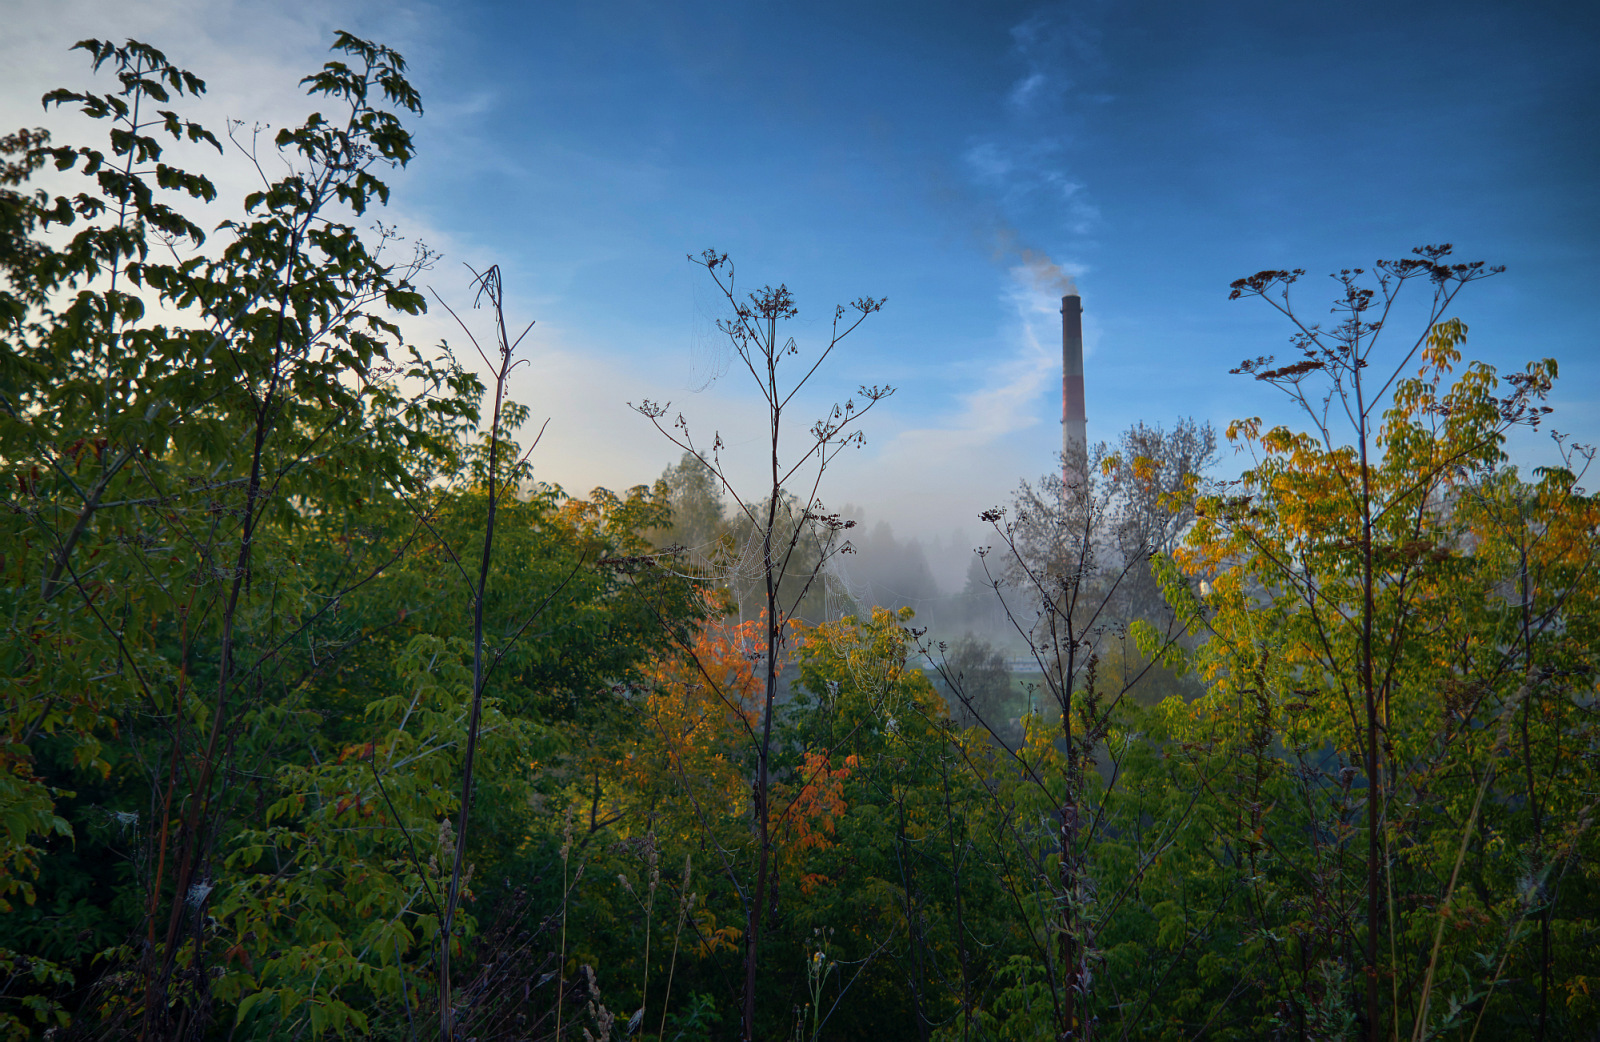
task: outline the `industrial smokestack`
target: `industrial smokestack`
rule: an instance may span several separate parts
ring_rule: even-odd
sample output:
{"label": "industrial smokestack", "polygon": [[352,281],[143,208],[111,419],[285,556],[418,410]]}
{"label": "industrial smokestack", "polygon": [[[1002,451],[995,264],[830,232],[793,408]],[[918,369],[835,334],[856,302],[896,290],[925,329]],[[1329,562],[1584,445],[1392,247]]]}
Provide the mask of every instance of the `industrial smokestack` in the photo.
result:
{"label": "industrial smokestack", "polygon": [[1081,297],[1075,294],[1062,297],[1063,403],[1063,480],[1070,485],[1083,485],[1087,476],[1087,439],[1084,382]]}

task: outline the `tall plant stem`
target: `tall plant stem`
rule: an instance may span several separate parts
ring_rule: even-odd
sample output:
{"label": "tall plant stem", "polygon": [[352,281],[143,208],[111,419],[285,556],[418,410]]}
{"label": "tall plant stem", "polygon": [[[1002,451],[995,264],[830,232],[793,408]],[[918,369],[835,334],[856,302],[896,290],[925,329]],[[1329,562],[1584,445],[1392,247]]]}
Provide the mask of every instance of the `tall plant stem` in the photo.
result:
{"label": "tall plant stem", "polygon": [[500,430],[506,385],[513,367],[514,343],[509,339],[504,317],[502,284],[498,267],[493,265],[475,279],[480,297],[486,296],[494,313],[498,355],[497,364],[491,364],[480,348],[479,352],[495,375],[494,397],[491,417],[486,476],[487,511],[482,552],[473,595],[473,685],[462,775],[462,783],[450,881],[440,933],[439,983],[441,1042],[450,1042],[455,1032],[450,972],[451,943],[461,894],[470,812],[475,760],[481,724],[485,668],[483,622],[499,494]]}
{"label": "tall plant stem", "polygon": [[1439,908],[1435,934],[1425,975],[1417,1015],[1412,1034],[1413,1042],[1420,1042],[1427,1037],[1427,1019],[1432,987],[1434,982],[1447,914],[1476,823],[1483,799],[1494,773],[1492,763],[1485,768],[1484,775],[1478,787],[1473,806],[1463,832],[1461,841],[1444,897]]}
{"label": "tall plant stem", "polygon": [[[670,1005],[670,997],[675,971],[676,961],[683,927],[695,901],[695,894],[685,892],[680,894],[679,911],[674,937],[673,951],[669,963],[669,971],[662,1006],[658,1036],[659,1040],[665,1040],[665,1023]],[[686,892],[690,882],[692,871],[692,857],[686,854],[682,888]]]}
{"label": "tall plant stem", "polygon": [[[794,318],[798,311],[786,286],[767,286],[742,301],[735,292],[733,267],[726,256],[710,249],[690,261],[705,267],[734,311],[717,326],[727,336],[738,358],[759,387],[767,406],[768,483],[759,500],[741,497],[730,482],[719,455],[724,444],[719,433],[708,452],[697,448],[681,415],[670,429],[661,422],[669,406],[646,400],[633,406],[675,445],[697,456],[724,489],[733,494],[745,519],[760,535],[762,582],[765,608],[764,663],[759,726],[748,726],[751,756],[750,829],[754,847],[754,880],[729,866],[729,879],[743,906],[745,921],[740,1038],[752,1042],[755,1036],[756,985],[764,915],[777,916],[776,876],[769,805],[773,730],[785,627],[833,551],[832,534],[854,523],[821,516],[816,490],[832,458],[847,445],[860,444],[860,433],[852,428],[872,406],[892,393],[891,387],[862,386],[857,393],[864,403],[851,400],[814,425],[806,448],[786,468],[780,450],[785,410],[842,340],[885,303],[866,296],[835,310],[831,338],[796,381],[779,384],[780,359],[800,352],[792,340],[780,346],[776,340],[777,321]],[[785,483],[810,466],[815,468],[810,491],[789,534],[778,532],[780,506],[786,502]],[[829,536],[809,574],[801,575],[794,558],[803,537],[824,528]],[[792,603],[785,604],[784,583],[792,576],[804,579]]]}

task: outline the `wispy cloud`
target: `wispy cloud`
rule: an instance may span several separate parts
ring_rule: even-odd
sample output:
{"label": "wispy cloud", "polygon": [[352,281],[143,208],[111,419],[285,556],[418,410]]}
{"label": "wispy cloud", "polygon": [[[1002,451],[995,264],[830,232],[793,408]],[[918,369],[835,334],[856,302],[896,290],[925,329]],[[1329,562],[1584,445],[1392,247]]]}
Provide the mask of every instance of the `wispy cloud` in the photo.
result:
{"label": "wispy cloud", "polygon": [[1020,240],[1036,243],[1064,237],[1087,238],[1098,228],[1102,217],[1089,189],[1071,170],[1077,128],[1086,107],[1104,104],[1107,96],[1086,89],[1103,68],[1099,33],[1076,8],[1059,7],[1043,11],[1011,27],[1012,57],[1022,68],[1006,97],[1006,120],[987,133],[970,141],[961,158],[967,174],[976,186],[994,195],[999,210],[1011,225],[1032,229],[1026,237],[1004,229],[995,234],[1000,246],[997,253],[1009,260],[1026,251]]}
{"label": "wispy cloud", "polygon": [[1043,72],[1035,71],[1016,81],[1008,95],[1008,100],[1011,105],[1020,108],[1025,108],[1047,88],[1049,81]]}
{"label": "wispy cloud", "polygon": [[1081,82],[1102,68],[1101,36],[1077,5],[1062,4],[1036,14],[1012,27],[1013,54],[1026,68],[1008,93],[1008,102],[1016,110],[1030,110],[1067,102]]}
{"label": "wispy cloud", "polygon": [[998,142],[984,139],[973,144],[963,155],[964,162],[975,179],[982,184],[1003,186],[1007,184],[1016,166],[1014,159]]}
{"label": "wispy cloud", "polygon": [[1102,67],[1098,33],[1072,9],[1051,8],[1012,27],[1012,57],[1020,67],[992,130],[969,141],[960,162],[971,183],[994,202],[994,213],[982,235],[1004,277],[999,296],[1001,320],[991,357],[964,372],[965,389],[947,398],[945,409],[918,409],[920,422],[896,430],[870,458],[854,465],[842,483],[858,501],[882,502],[884,476],[894,474],[894,500],[875,509],[902,530],[930,532],[973,521],[977,509],[1007,500],[1018,477],[1047,469],[1059,440],[1060,297],[1073,293],[1090,268],[1077,250],[1102,220],[1089,187],[1073,175],[1071,160],[1079,109],[1103,101],[1084,92]]}

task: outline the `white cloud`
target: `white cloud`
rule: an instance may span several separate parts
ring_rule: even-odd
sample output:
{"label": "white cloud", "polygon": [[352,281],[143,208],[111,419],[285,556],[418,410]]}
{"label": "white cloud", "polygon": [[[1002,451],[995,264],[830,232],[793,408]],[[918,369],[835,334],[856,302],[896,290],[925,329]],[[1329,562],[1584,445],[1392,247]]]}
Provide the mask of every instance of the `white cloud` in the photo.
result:
{"label": "white cloud", "polygon": [[1003,183],[1015,169],[1015,163],[994,141],[984,141],[971,145],[962,158],[979,181],[994,184]]}
{"label": "white cloud", "polygon": [[[93,141],[101,131],[71,111],[40,113],[37,96],[56,86],[82,87],[92,83],[84,55],[67,51],[80,38],[144,39],[208,81],[208,95],[183,109],[221,134],[227,118],[282,125],[301,119],[309,107],[297,80],[325,60],[332,30],[341,26],[426,57],[426,42],[417,37],[430,9],[358,0],[290,0],[274,3],[215,0],[62,0],[48,5],[18,6],[0,43],[0,68],[6,69],[0,124],[47,125],[64,141]],[[1052,419],[1050,388],[1058,363],[1056,298],[1024,264],[1002,292],[1004,356],[990,366],[973,361],[968,390],[955,396],[919,401],[902,392],[867,418],[868,450],[844,456],[822,490],[830,504],[858,503],[905,534],[946,536],[956,527],[975,529],[976,512],[1005,498],[1019,476],[1049,468],[1048,449],[1059,439],[1039,429]],[[764,405],[737,366],[707,385],[719,362],[704,332],[685,346],[678,326],[646,331],[623,347],[600,342],[584,331],[542,321],[526,341],[527,365],[513,378],[511,397],[531,407],[534,431],[548,418],[550,425],[533,459],[537,475],[581,495],[597,484],[615,488],[652,479],[679,452],[626,403],[670,398],[674,415],[681,410],[703,443],[722,431],[733,476],[754,494],[760,490]],[[394,175],[395,204],[382,219],[446,252],[446,259],[427,279],[455,306],[468,300],[463,258],[480,268],[490,261],[484,243],[427,225],[407,203],[406,174]],[[1004,187],[1039,160],[980,142],[966,156],[974,175]],[[193,157],[184,148],[173,155],[213,173],[225,200],[254,187],[255,173],[240,155]],[[554,298],[510,257],[505,262],[509,298],[523,319],[552,314]],[[451,340],[463,362],[479,365],[447,313],[438,308],[405,326],[419,345]],[[495,108],[500,99],[482,92],[430,108],[428,121],[468,122]],[[800,436],[828,402],[821,396],[800,406],[792,430]],[[1080,190],[1062,178],[1052,188],[1070,201]],[[953,380],[940,373],[929,382],[940,396]],[[826,367],[818,378],[831,388]]]}
{"label": "white cloud", "polygon": [[[1059,286],[1041,278],[1037,269],[1020,263],[1011,268],[998,300],[1006,317],[997,338],[1006,348],[993,363],[972,360],[969,391],[938,402],[904,389],[877,407],[865,420],[866,449],[845,453],[824,479],[820,495],[834,508],[850,503],[865,507],[870,521],[888,520],[901,535],[945,539],[955,530],[978,531],[977,512],[1007,499],[1020,477],[1037,475],[1053,466],[1060,358]],[[646,399],[671,401],[666,424],[682,413],[702,446],[720,432],[727,446],[723,456],[736,485],[754,499],[764,487],[766,413],[762,401],[737,363],[700,391],[688,389],[707,375],[703,343],[634,344],[627,352],[593,341],[578,331],[540,325],[528,339],[529,364],[514,380],[511,396],[532,408],[532,427],[551,421],[533,462],[538,476],[580,496],[597,484],[615,488],[652,479],[680,452],[627,405]],[[810,419],[822,414],[838,386],[827,366],[818,372],[818,391],[791,409],[785,456],[802,451]]]}
{"label": "white cloud", "polygon": [[1047,82],[1045,74],[1039,71],[1034,71],[1016,82],[1009,93],[1008,100],[1012,105],[1020,108],[1025,107],[1040,93],[1042,88]]}
{"label": "white cloud", "polygon": [[[867,504],[870,520],[888,519],[899,534],[941,540],[954,531],[976,533],[978,512],[1008,500],[1020,478],[1035,477],[1054,466],[1059,436],[1054,427],[1059,411],[1060,347],[1060,284],[1042,276],[1038,265],[1012,266],[999,301],[1008,317],[999,338],[1006,346],[1005,355],[987,366],[974,362],[974,389],[956,397],[955,407],[944,412],[891,400],[889,412],[878,421],[891,427],[858,458],[845,460],[836,476],[834,500]],[[896,424],[894,418],[908,414],[923,416],[934,413],[930,423]],[[956,573],[965,567],[964,560],[955,563]]]}
{"label": "white cloud", "polygon": [[[172,63],[201,77],[208,89],[199,98],[175,97],[170,107],[209,128],[225,145],[228,120],[243,120],[241,143],[248,144],[254,124],[273,128],[297,124],[314,108],[298,81],[330,58],[328,49],[337,28],[367,33],[404,53],[420,21],[419,10],[402,2],[379,3],[374,0],[89,0],[53,0],[49,3],[9,5],[5,34],[0,34],[0,69],[6,69],[4,88],[0,93],[0,128],[44,126],[58,143],[91,143],[103,148],[104,129],[81,116],[74,105],[43,110],[38,99],[47,91],[61,87],[107,93],[116,89],[110,66],[92,73],[87,52],[71,50],[76,41],[94,38],[120,43],[131,38],[161,49]],[[236,199],[258,183],[256,173],[236,148],[221,162],[209,146],[172,145],[164,158],[181,165],[192,163],[213,179],[223,200]]]}

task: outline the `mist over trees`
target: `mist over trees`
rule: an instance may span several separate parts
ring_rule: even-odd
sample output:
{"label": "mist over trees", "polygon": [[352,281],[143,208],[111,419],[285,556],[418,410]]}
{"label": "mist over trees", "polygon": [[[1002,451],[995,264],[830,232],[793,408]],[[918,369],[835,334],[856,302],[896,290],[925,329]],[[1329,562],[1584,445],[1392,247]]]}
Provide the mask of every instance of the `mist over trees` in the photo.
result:
{"label": "mist over trees", "polygon": [[[1552,434],[1559,464],[1521,473],[1504,452],[1509,432],[1546,426],[1557,360],[1503,373],[1468,357],[1463,293],[1497,271],[1434,245],[1336,277],[1334,305],[1300,299],[1300,271],[1266,270],[1232,283],[1233,297],[1276,309],[1291,337],[1287,361],[1257,354],[1234,372],[1298,410],[1295,424],[1152,419],[1093,449],[1087,467],[1020,483],[1009,503],[973,503],[973,542],[906,540],[863,508],[827,509],[829,470],[893,390],[833,386],[835,348],[886,320],[884,299],[859,296],[806,336],[787,335],[801,306],[783,283],[750,287],[714,249],[689,257],[725,305],[718,329],[764,403],[769,465],[754,486],[729,479],[718,422],[638,401],[639,425],[679,456],[657,480],[577,497],[531,480],[540,428],[506,393],[529,320],[496,266],[441,290],[434,305],[459,319],[459,343],[421,349],[406,334],[436,256],[372,220],[415,148],[406,123],[422,110],[400,54],[344,32],[304,82],[314,116],[247,144],[182,114],[205,83],[147,44],[80,43],[102,92],[53,91],[99,139],[80,146],[28,129],[0,138],[0,553],[6,640],[0,648],[0,1032],[8,1039],[760,1040],[1585,1039],[1599,1032],[1600,502],[1582,487],[1595,451]],[[221,200],[213,176],[230,163],[261,175],[243,200]],[[822,418],[795,412],[799,387],[833,391]],[[1249,461],[1237,479],[1213,473],[1223,442]],[[1394,317],[1414,297],[1426,313],[1414,328]]]}

